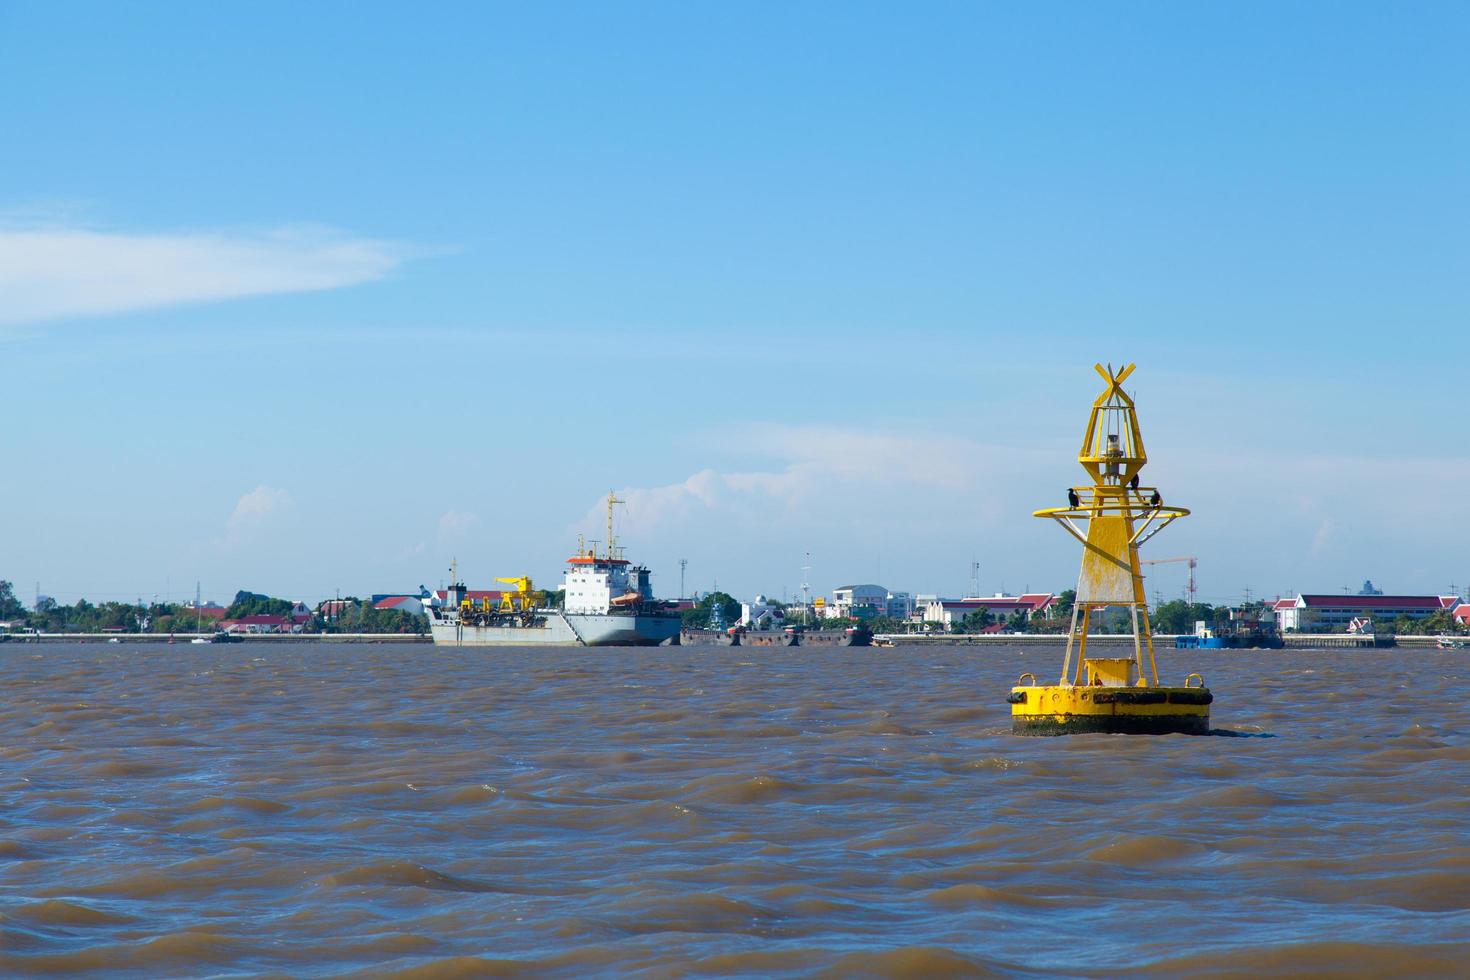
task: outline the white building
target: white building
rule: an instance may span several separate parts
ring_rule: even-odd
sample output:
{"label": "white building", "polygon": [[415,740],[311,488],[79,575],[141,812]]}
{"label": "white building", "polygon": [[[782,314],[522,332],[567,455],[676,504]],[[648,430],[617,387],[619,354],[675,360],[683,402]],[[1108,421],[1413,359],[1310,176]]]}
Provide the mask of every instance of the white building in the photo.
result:
{"label": "white building", "polygon": [[828,618],[868,618],[875,615],[886,615],[888,605],[889,591],[883,586],[872,584],[841,586],[833,591],[833,600],[825,605],[823,615]]}
{"label": "white building", "polygon": [[742,603],[740,625],[754,630],[765,630],[779,627],[783,622],[780,609],[769,603],[766,596],[757,594],[750,603]]}
{"label": "white building", "polygon": [[1348,627],[1354,619],[1369,618],[1382,622],[1395,620],[1402,616],[1416,621],[1443,610],[1453,610],[1459,601],[1458,597],[1424,596],[1302,594],[1293,599],[1278,599],[1273,606],[1280,631],[1294,630],[1302,632],[1329,631]]}
{"label": "white building", "polygon": [[988,611],[996,621],[1004,620],[1017,613],[1021,613],[1027,621],[1037,615],[1044,615],[1054,602],[1054,594],[1046,593],[1015,596],[996,595],[991,597],[978,597],[958,599],[944,599],[932,596],[924,596],[923,621],[948,627],[964,620],[966,616],[982,610]]}

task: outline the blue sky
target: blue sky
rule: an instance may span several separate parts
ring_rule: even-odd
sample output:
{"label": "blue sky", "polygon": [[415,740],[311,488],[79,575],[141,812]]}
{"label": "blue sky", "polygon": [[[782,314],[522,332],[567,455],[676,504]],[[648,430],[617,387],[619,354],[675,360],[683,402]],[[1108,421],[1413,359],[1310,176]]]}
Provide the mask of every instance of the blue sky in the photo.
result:
{"label": "blue sky", "polygon": [[[809,550],[817,590],[864,579],[914,591],[963,592],[978,559],[983,591],[1067,588],[1076,576],[1075,544],[1029,514],[1082,478],[1074,458],[1101,361],[1132,360],[1153,481],[1196,514],[1150,544],[1153,555],[1197,554],[1203,599],[1356,587],[1365,576],[1394,591],[1435,591],[1470,580],[1459,506],[1470,480],[1463,439],[1470,230],[1470,125],[1465,104],[1470,13],[1463,5],[1255,4],[89,4],[0,2],[0,403],[5,413],[0,576],[67,600],[257,590],[305,598],[435,585],[456,555],[471,582],[527,573],[549,581],[609,487],[630,501],[620,519],[625,544],[670,595],[687,557],[690,589],[795,590]],[[1149,588],[1177,596],[1183,569],[1159,566]]]}

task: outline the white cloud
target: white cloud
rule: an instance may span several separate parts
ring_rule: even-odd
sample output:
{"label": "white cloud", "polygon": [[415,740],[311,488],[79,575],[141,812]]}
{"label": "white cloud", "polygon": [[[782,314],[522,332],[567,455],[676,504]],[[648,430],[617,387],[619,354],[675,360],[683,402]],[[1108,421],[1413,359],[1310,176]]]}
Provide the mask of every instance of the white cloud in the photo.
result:
{"label": "white cloud", "polygon": [[395,556],[394,561],[400,562],[421,557],[427,553],[427,544],[423,542],[418,542],[405,548]]}
{"label": "white cloud", "polygon": [[[667,574],[681,556],[691,558],[690,575],[718,576],[722,586],[770,592],[793,584],[807,550],[817,564],[816,578],[868,579],[916,591],[963,589],[971,558],[982,563],[982,588],[1068,587],[1076,573],[1076,543],[1029,515],[1037,508],[1063,501],[1066,487],[1086,478],[1075,462],[1075,445],[1038,447],[994,445],[968,435],[939,431],[901,433],[813,427],[749,428],[712,439],[724,460],[673,483],[618,489],[617,533],[635,556]],[[1182,443],[1159,453],[1144,478],[1158,483],[1167,499],[1195,512],[1147,547],[1151,556],[1198,555],[1201,597],[1210,602],[1237,601],[1248,585],[1257,595],[1292,589],[1330,591],[1369,578],[1405,592],[1441,587],[1462,564],[1454,537],[1442,531],[1455,520],[1461,488],[1470,482],[1470,462],[1451,458],[1364,458],[1328,453],[1309,455],[1241,445],[1223,464],[1214,446]],[[605,538],[606,505],[598,499],[569,530]],[[1172,594],[1186,580],[1178,568],[1164,566],[1150,572],[1149,590]],[[735,454],[768,458],[762,466],[730,466]],[[709,576],[689,581],[709,589]]]}
{"label": "white cloud", "polygon": [[0,229],[0,327],[268,294],[326,290],[381,279],[402,261],[403,251],[393,243],[349,236],[328,229],[294,226],[255,235],[215,233],[125,234],[74,228]]}
{"label": "white cloud", "polygon": [[[910,435],[813,426],[760,426],[741,431],[735,441],[748,452],[775,458],[779,464],[770,469],[721,471],[705,468],[678,482],[649,488],[628,487],[616,491],[625,504],[615,515],[618,536],[647,534],[658,529],[714,516],[729,522],[767,527],[818,514],[859,516],[874,507],[874,500],[899,501],[937,494],[945,498],[967,491],[985,491],[971,506],[985,513],[997,512],[997,496],[1014,492],[1003,480],[1024,469],[1037,454],[1030,449],[994,446],[961,436]],[[572,529],[600,539],[606,532],[606,498],[592,506]]]}
{"label": "white cloud", "polygon": [[277,526],[283,518],[289,517],[295,510],[294,500],[286,490],[262,485],[240,496],[226,523],[225,537],[218,543],[227,548],[234,548],[253,540],[269,529]]}
{"label": "white cloud", "polygon": [[[1062,493],[1070,476],[1030,447],[1001,446],[983,440],[979,432],[870,430],[853,427],[761,425],[714,434],[703,441],[715,446],[723,465],[707,467],[664,485],[618,488],[617,496],[628,503],[615,511],[616,533],[631,557],[655,568],[655,588],[674,594],[679,559],[689,559],[687,589],[724,588],[777,595],[801,582],[803,563],[813,564],[812,584],[822,590],[848,580],[879,581],[916,591],[963,589],[970,558],[998,555],[990,566],[997,577],[1002,573],[998,552],[1022,557],[1013,567],[1015,583],[1049,581],[1032,568],[1044,568],[1069,547],[1059,534],[1053,542],[1047,528],[1031,528],[1030,511]],[[600,541],[606,537],[606,500],[589,500],[586,512],[567,529]],[[750,465],[729,465],[736,456],[756,460]],[[1041,478],[1060,485],[1037,488]]]}
{"label": "white cloud", "polygon": [[443,514],[438,520],[438,532],[441,542],[449,543],[457,541],[463,538],[471,531],[480,524],[480,518],[475,514],[451,509]]}
{"label": "white cloud", "polygon": [[1319,525],[1313,537],[1310,549],[1310,554],[1315,557],[1320,556],[1324,551],[1331,540],[1335,525],[1331,518],[1324,518]]}
{"label": "white cloud", "polygon": [[294,508],[294,501],[286,490],[261,485],[240,497],[227,522],[227,528],[232,531],[237,531],[262,524],[273,516]]}

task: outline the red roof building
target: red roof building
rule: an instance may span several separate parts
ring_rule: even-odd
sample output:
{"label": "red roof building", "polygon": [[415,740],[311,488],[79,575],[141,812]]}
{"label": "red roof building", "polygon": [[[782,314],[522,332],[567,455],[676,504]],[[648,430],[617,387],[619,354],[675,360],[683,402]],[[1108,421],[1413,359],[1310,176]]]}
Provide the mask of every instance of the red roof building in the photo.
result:
{"label": "red roof building", "polygon": [[1293,599],[1278,600],[1274,607],[1280,629],[1307,632],[1348,627],[1354,619],[1368,618],[1380,621],[1391,621],[1402,616],[1412,619],[1422,619],[1454,606],[1459,598],[1433,595],[1358,595],[1302,594]]}
{"label": "red roof building", "polygon": [[287,616],[282,616],[263,614],[255,614],[232,620],[221,620],[218,624],[220,629],[230,633],[269,634],[302,633],[312,617],[308,615],[294,614]]}
{"label": "red roof building", "polygon": [[417,596],[400,595],[396,596],[386,596],[374,603],[374,608],[380,610],[394,610],[404,612],[413,615],[423,615],[423,606],[421,601]]}
{"label": "red roof building", "polygon": [[1028,620],[1039,614],[1044,615],[1056,599],[1053,594],[1027,594],[1012,597],[1003,595],[957,599],[929,599],[924,602],[923,621],[931,623],[937,623],[947,626],[963,621],[966,616],[982,610],[988,611],[994,618],[1006,618],[1020,612]]}

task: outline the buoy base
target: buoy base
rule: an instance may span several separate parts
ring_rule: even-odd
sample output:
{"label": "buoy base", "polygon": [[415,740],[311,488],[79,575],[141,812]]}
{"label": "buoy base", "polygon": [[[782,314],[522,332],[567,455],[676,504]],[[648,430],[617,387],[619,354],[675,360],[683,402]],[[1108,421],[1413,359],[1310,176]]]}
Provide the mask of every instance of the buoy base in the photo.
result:
{"label": "buoy base", "polygon": [[1038,686],[1014,687],[1008,699],[1012,707],[1013,733],[1023,735],[1059,735],[1093,733],[1161,735],[1166,734],[1206,735],[1209,731],[1209,704],[1214,700],[1208,689],[1198,687]]}

